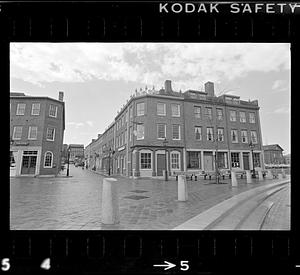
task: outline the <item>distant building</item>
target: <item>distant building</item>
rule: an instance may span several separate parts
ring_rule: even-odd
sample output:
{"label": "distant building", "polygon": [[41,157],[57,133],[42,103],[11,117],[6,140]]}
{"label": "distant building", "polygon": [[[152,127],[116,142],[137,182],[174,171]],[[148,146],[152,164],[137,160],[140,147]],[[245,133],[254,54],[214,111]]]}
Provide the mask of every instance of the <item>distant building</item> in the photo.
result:
{"label": "distant building", "polygon": [[29,96],[22,93],[10,93],[10,156],[11,176],[40,176],[57,175],[60,170],[61,156],[64,132],[65,128],[65,105],[63,101],[63,92],[59,92],[59,99],[57,100],[52,98],[40,96]]}
{"label": "distant building", "polygon": [[63,144],[62,149],[62,161],[66,161],[68,157],[68,144]]}
{"label": "distant building", "polygon": [[284,158],[285,164],[290,165],[291,163],[291,155],[289,154],[287,154],[283,156]]}
{"label": "distant building", "polygon": [[[95,168],[108,170],[108,163],[113,173],[131,177],[161,177],[166,167],[170,174],[180,171],[189,171],[198,172],[215,170],[216,150],[218,154],[218,168],[229,169],[233,167],[239,167],[245,170],[253,169],[253,167],[264,167],[258,100],[248,101],[240,100],[239,96],[225,94],[217,97],[214,92],[214,83],[208,81],[204,86],[204,91],[188,90],[183,93],[173,91],[170,80],[166,80],[164,89],[157,90],[153,89],[146,89],[135,93],[122,107],[106,130],[89,144],[86,148],[86,157],[95,163]],[[249,145],[251,141],[253,145],[253,150]],[[102,165],[97,168],[97,163]]]}
{"label": "distant building", "polygon": [[263,148],[264,152],[264,156],[265,164],[285,164],[285,160],[283,156],[283,148],[281,147],[277,144],[273,144],[269,145],[264,145]]}
{"label": "distant building", "polygon": [[68,148],[70,151],[70,159],[69,157],[70,162],[75,162],[76,159],[82,161],[84,158],[84,145],[82,144],[69,144]]}

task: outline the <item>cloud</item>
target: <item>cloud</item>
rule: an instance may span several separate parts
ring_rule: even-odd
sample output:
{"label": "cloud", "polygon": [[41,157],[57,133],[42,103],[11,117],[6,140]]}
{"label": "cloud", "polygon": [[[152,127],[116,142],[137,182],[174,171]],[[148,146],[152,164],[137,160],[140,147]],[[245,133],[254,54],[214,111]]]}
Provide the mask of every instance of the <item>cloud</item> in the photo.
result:
{"label": "cloud", "polygon": [[280,107],[276,109],[273,111],[273,113],[278,114],[290,114],[290,108],[288,107]]}
{"label": "cloud", "polygon": [[86,125],[87,124],[91,127],[95,126],[94,125],[92,121],[86,121]]}
{"label": "cloud", "polygon": [[67,122],[66,124],[70,126],[75,126],[73,127],[78,128],[84,126],[84,123],[80,122]]}
{"label": "cloud", "polygon": [[285,80],[277,80],[273,83],[272,87],[272,91],[273,90],[276,92],[286,91],[290,89],[289,82]]}
{"label": "cloud", "polygon": [[199,83],[203,83],[209,80],[216,82],[222,80],[230,80],[244,76],[251,72],[277,72],[281,70],[290,70],[290,46],[286,43],[178,43],[10,43],[11,76],[39,85],[43,83],[56,81],[65,82],[84,82],[91,79],[133,81],[143,83],[149,86],[160,86],[165,79],[176,79],[177,85],[174,89],[199,88]]}

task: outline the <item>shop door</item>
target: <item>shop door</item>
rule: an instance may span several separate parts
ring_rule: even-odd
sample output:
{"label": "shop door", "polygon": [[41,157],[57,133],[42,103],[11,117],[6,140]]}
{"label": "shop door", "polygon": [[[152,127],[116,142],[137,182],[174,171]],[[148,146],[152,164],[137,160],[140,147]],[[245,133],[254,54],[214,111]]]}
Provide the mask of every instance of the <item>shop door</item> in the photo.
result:
{"label": "shop door", "polygon": [[243,162],[244,170],[250,170],[249,157],[249,153],[245,153],[244,151],[243,156]]}
{"label": "shop door", "polygon": [[204,170],[207,171],[213,171],[213,157],[212,153],[210,153],[204,152]]}
{"label": "shop door", "polygon": [[21,174],[35,174],[36,166],[36,164],[37,156],[33,156],[25,155],[24,157],[23,155],[22,163]]}
{"label": "shop door", "polygon": [[163,170],[165,170],[165,155],[163,154],[157,154],[157,176],[163,176]]}

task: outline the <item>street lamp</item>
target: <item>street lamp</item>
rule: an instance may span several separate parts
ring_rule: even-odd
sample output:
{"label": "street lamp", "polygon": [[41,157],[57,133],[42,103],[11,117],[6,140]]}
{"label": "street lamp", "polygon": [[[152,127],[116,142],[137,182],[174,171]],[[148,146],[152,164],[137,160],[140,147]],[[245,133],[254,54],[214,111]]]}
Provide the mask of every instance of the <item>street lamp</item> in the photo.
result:
{"label": "street lamp", "polygon": [[167,144],[168,142],[166,138],[165,138],[163,142],[163,144],[165,148],[165,181],[168,181],[168,175],[167,160]]}
{"label": "street lamp", "polygon": [[112,150],[110,146],[109,151],[109,153],[108,158],[109,156],[108,170],[108,174],[110,177],[110,159]]}
{"label": "street lamp", "polygon": [[69,175],[69,167],[70,153],[70,148],[68,148],[67,152],[68,150],[68,154],[67,157],[68,155],[67,162],[67,178]]}
{"label": "street lamp", "polygon": [[252,141],[250,141],[249,146],[251,150],[252,158],[253,169],[252,172],[252,178],[256,178],[255,172],[254,157],[253,151],[254,147],[254,143],[253,145]]}

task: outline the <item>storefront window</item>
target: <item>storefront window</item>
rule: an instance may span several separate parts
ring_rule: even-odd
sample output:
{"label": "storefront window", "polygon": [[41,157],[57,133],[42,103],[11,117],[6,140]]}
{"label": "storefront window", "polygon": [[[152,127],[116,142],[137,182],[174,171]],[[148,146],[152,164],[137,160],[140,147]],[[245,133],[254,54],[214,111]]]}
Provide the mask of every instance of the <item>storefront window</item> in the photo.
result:
{"label": "storefront window", "polygon": [[253,153],[254,165],[254,167],[261,167],[260,160],[260,153]]}
{"label": "storefront window", "polygon": [[187,152],[187,158],[188,156],[187,163],[187,168],[192,169],[200,169],[201,167],[201,156],[200,152],[196,152],[190,151],[192,152]]}
{"label": "storefront window", "polygon": [[180,169],[179,160],[179,153],[175,152],[177,153],[171,153],[171,168],[174,169]]}
{"label": "storefront window", "polygon": [[227,157],[227,153],[225,152],[218,152],[218,160],[217,158],[218,164],[218,168],[223,169],[224,169],[228,168]]}
{"label": "storefront window", "polygon": [[232,168],[240,167],[239,153],[231,153],[231,164]]}
{"label": "storefront window", "polygon": [[141,153],[141,169],[151,169],[151,153]]}

